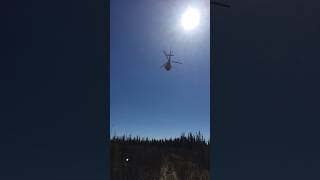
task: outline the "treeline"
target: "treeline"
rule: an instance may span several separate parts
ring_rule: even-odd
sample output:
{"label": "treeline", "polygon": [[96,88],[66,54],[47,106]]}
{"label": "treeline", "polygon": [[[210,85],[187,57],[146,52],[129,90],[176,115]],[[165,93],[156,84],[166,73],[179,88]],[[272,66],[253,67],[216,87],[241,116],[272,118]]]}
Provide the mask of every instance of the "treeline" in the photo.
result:
{"label": "treeline", "polygon": [[154,139],[146,137],[145,138],[137,136],[133,137],[129,135],[117,136],[113,136],[111,139],[111,176],[112,180],[139,180],[162,179],[172,179],[170,174],[174,171],[179,179],[191,179],[196,180],[209,179],[210,160],[209,155],[210,144],[205,139],[201,133],[197,132],[198,133],[182,133],[180,137],[165,139]]}
{"label": "treeline", "polygon": [[201,146],[209,146],[210,142],[205,140],[203,136],[200,131],[196,133],[182,133],[180,137],[174,138],[155,139],[146,137],[147,138],[137,136],[133,137],[130,135],[117,136],[113,136],[111,139],[111,143],[123,144],[140,145],[147,145],[162,146],[171,147],[169,146],[176,147],[183,147],[190,146],[188,147]]}

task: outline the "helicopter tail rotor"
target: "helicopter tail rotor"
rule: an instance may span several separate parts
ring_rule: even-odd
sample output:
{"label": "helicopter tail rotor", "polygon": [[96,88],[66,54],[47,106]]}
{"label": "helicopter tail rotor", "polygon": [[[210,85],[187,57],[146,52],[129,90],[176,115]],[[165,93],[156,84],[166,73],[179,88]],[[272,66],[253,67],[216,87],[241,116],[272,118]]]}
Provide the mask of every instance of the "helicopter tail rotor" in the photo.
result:
{"label": "helicopter tail rotor", "polygon": [[170,52],[169,56],[174,56],[173,52],[170,47]]}
{"label": "helicopter tail rotor", "polygon": [[171,49],[169,54],[167,54],[167,52],[163,50],[164,55],[167,57],[174,56],[173,52],[172,51]]}

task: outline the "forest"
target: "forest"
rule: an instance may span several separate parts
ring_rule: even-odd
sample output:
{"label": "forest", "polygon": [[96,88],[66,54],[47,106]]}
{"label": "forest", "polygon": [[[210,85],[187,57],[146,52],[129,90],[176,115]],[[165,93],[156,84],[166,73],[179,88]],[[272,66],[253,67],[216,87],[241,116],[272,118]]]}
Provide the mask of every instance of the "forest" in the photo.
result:
{"label": "forest", "polygon": [[210,167],[209,154],[210,141],[206,141],[201,133],[199,132],[194,134],[193,133],[183,134],[179,137],[166,139],[151,139],[147,137],[133,137],[129,135],[117,136],[113,136],[111,139],[111,179],[114,180],[209,180],[209,171]]}

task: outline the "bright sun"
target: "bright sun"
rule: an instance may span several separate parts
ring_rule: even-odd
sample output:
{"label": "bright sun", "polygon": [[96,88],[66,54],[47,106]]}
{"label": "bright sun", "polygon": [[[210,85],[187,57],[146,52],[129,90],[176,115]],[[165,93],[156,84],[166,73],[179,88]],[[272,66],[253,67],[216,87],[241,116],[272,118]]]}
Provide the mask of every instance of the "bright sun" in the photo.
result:
{"label": "bright sun", "polygon": [[181,19],[181,23],[183,27],[185,30],[189,30],[193,29],[198,26],[200,18],[199,11],[196,9],[192,8],[188,8],[183,14]]}

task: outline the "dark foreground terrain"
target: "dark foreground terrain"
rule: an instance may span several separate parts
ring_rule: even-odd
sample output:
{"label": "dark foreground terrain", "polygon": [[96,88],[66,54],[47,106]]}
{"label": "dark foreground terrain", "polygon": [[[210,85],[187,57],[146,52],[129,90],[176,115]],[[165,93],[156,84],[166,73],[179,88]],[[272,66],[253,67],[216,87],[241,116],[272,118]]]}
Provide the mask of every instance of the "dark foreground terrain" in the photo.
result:
{"label": "dark foreground terrain", "polygon": [[194,135],[190,133],[187,135],[181,135],[181,137],[173,139],[155,140],[151,140],[137,137],[133,138],[124,136],[120,137],[113,137],[111,141],[111,176],[112,180],[209,180],[209,143],[205,141],[200,133]]}

